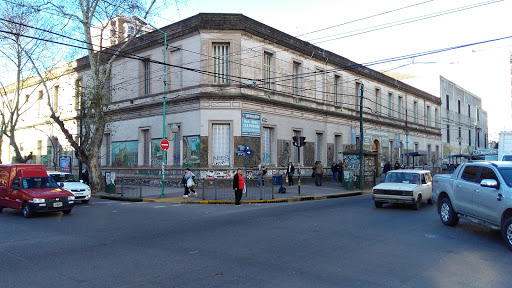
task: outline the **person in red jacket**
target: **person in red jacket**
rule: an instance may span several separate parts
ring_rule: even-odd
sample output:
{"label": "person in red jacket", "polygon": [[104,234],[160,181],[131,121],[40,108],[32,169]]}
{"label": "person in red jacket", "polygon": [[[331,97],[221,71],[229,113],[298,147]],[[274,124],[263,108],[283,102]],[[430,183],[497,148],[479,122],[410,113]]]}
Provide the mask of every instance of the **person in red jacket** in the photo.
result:
{"label": "person in red jacket", "polygon": [[242,174],[242,170],[239,168],[233,178],[233,188],[235,192],[235,206],[240,206],[240,202],[242,197],[243,191],[245,187],[245,181]]}

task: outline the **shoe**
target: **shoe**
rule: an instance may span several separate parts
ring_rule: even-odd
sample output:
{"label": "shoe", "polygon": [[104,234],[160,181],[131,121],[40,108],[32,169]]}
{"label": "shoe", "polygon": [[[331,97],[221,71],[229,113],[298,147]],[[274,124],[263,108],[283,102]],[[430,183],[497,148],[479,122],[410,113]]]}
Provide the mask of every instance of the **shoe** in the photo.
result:
{"label": "shoe", "polygon": [[193,197],[197,197],[197,193],[196,192],[192,193],[194,194]]}
{"label": "shoe", "polygon": [[183,195],[183,198],[188,198],[190,196],[186,195]]}

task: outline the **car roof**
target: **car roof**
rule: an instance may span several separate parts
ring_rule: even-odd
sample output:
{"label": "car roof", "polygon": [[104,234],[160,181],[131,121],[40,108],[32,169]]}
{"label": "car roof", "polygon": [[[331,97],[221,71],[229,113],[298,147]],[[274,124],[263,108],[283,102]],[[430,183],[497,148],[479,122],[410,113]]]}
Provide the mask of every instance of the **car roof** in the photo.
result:
{"label": "car roof", "polygon": [[392,170],[387,172],[390,173],[422,173],[428,173],[432,172],[430,170],[414,169],[396,169],[398,170]]}
{"label": "car roof", "polygon": [[50,171],[46,173],[51,174],[70,174],[72,173],[64,172],[54,171]]}
{"label": "car roof", "polygon": [[480,161],[478,162],[472,162],[467,164],[471,164],[480,166],[487,165],[491,165],[497,167],[512,167],[512,161]]}

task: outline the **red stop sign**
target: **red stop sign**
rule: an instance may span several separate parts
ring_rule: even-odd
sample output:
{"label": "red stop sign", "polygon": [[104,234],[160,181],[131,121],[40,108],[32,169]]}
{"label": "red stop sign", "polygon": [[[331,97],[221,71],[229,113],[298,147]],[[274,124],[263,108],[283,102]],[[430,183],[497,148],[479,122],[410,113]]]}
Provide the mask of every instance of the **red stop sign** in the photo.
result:
{"label": "red stop sign", "polygon": [[163,151],[164,149],[164,151],[168,150],[169,146],[170,145],[168,140],[166,139],[162,139],[160,145]]}

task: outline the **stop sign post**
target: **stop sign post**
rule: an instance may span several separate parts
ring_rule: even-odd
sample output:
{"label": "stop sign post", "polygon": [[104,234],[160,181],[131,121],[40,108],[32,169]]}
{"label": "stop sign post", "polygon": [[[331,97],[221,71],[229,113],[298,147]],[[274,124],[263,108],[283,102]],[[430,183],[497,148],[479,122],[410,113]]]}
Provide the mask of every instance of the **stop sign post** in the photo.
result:
{"label": "stop sign post", "polygon": [[166,139],[162,139],[160,145],[160,147],[163,149],[161,150],[167,151],[170,145],[168,140]]}

